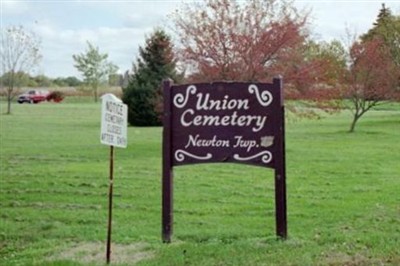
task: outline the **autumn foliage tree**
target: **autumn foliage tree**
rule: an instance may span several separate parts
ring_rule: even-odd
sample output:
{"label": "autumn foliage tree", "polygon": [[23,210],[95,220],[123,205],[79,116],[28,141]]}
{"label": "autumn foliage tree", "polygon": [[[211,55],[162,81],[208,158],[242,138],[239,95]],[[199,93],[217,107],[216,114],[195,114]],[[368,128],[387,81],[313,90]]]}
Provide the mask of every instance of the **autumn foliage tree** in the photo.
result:
{"label": "autumn foliage tree", "polygon": [[307,11],[298,11],[291,1],[261,0],[236,1],[232,0],[208,0],[206,1],[187,4],[173,14],[174,29],[179,41],[178,52],[179,60],[188,70],[190,82],[210,82],[220,80],[253,81],[263,82],[271,80],[274,76],[281,75],[284,79],[286,96],[297,98],[301,97],[306,99],[319,100],[333,97],[328,89],[320,91],[326,97],[320,97],[313,88],[318,87],[317,85],[328,81],[334,84],[333,78],[337,79],[339,75],[333,75],[335,68],[341,68],[345,65],[338,62],[342,57],[322,52],[327,51],[326,47],[315,45],[313,51],[309,46],[307,22],[308,16]]}
{"label": "autumn foliage tree", "polygon": [[361,36],[361,41],[369,41],[375,38],[380,38],[383,42],[389,49],[393,59],[396,65],[400,67],[400,16],[394,15],[390,9],[385,6],[383,3],[381,8],[377,17],[376,22],[373,23],[373,27],[366,33]]}
{"label": "autumn foliage tree", "polygon": [[350,100],[353,117],[350,127],[350,132],[353,132],[358,121],[363,115],[377,105],[383,102],[398,99],[400,84],[400,17],[392,14],[391,10],[382,3],[382,7],[372,28],[366,33],[360,36],[360,40],[354,43],[350,49],[349,56],[350,60],[349,65],[349,70],[345,76],[344,83],[346,87],[344,97]]}
{"label": "autumn foliage tree", "polygon": [[[281,61],[274,66],[274,72],[283,74],[287,83],[286,90],[287,97],[294,99],[305,99],[313,101],[321,107],[330,100],[339,98],[340,96],[337,84],[341,78],[346,67],[347,54],[345,49],[339,41],[335,40],[328,42],[317,42],[310,40],[305,43],[300,45],[295,49],[285,54]],[[332,102],[327,107],[333,108]]]}
{"label": "autumn foliage tree", "polygon": [[350,132],[354,131],[357,121],[368,111],[375,106],[384,101],[393,99],[395,93],[400,71],[399,67],[394,62],[389,47],[385,45],[383,39],[377,38],[364,42],[355,42],[351,48],[350,53],[350,67],[345,77],[344,84],[348,85],[344,97],[349,99],[351,103],[351,109],[353,112],[353,119],[350,126]]}
{"label": "autumn foliage tree", "polygon": [[225,0],[209,0],[204,3],[199,2],[187,4],[173,16],[174,24],[180,43],[180,60],[192,68],[192,79],[204,81],[227,80],[235,80],[250,81],[263,80],[268,77],[268,70],[278,61],[286,51],[291,50],[304,41],[304,35],[302,31],[306,22],[306,16],[302,16],[287,2],[252,0],[240,5],[237,1]]}

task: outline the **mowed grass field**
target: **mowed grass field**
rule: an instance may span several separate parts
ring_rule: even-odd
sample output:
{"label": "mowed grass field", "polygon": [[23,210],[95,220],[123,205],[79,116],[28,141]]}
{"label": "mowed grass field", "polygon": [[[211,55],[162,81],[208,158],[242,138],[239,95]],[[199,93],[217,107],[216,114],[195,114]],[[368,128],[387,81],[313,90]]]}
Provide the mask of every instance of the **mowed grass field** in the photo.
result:
{"label": "mowed grass field", "polygon": [[[288,237],[286,241],[277,240],[275,234],[274,186],[273,171],[269,169],[233,164],[205,164],[175,168],[174,199],[174,233],[172,244],[161,244],[161,128],[146,128],[128,127],[128,149],[115,148],[112,264],[125,265],[238,265],[400,265],[400,104],[393,104],[367,113],[360,121],[354,134],[347,133],[351,116],[350,112],[346,111],[317,120],[289,120],[286,125],[287,171]],[[71,101],[67,100],[60,104],[44,103],[33,105],[12,105],[13,115],[5,115],[6,102],[1,102],[0,127],[0,265],[104,265],[107,230],[109,147],[100,144],[100,105],[86,101]]]}

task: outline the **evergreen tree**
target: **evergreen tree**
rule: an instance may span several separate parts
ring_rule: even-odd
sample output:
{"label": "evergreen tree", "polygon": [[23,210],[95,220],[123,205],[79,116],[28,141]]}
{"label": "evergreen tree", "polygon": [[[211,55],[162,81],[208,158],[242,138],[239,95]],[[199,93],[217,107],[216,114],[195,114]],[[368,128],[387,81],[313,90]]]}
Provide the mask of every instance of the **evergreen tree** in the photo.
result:
{"label": "evergreen tree", "polygon": [[376,22],[373,23],[373,27],[365,34],[360,37],[363,42],[370,41],[376,38],[381,39],[384,43],[389,49],[393,58],[395,64],[400,67],[400,16],[393,15],[390,9],[385,6],[383,3],[381,8],[377,17]]}
{"label": "evergreen tree", "polygon": [[128,85],[123,92],[123,102],[128,105],[128,120],[131,125],[138,126],[157,126],[161,125],[160,116],[156,110],[158,105],[160,104],[162,79],[170,78],[176,81],[178,76],[176,72],[176,61],[174,58],[172,44],[168,35],[162,30],[158,29],[148,38],[146,38],[146,44],[145,48],[139,47],[139,51],[140,57],[137,62],[133,67],[133,74],[130,79]]}
{"label": "evergreen tree", "polygon": [[377,21],[372,24],[376,27],[379,27],[380,25],[384,25],[390,22],[391,16],[392,18],[392,13],[390,9],[388,7],[387,9],[384,3],[383,3],[378,15],[377,20]]}

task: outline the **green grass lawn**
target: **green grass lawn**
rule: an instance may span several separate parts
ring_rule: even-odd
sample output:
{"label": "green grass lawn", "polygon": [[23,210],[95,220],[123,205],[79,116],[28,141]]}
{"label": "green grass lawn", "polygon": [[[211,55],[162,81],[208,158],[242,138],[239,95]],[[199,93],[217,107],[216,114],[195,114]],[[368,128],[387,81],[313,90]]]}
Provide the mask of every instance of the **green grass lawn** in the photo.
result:
{"label": "green grass lawn", "polygon": [[[205,164],[175,168],[174,201],[174,232],[172,244],[161,244],[161,128],[128,128],[128,148],[115,150],[113,229],[113,247],[112,262],[128,265],[252,265],[400,265],[400,104],[367,113],[360,121],[354,134],[347,133],[351,118],[349,111],[316,120],[290,120],[287,124],[287,163],[288,237],[286,241],[276,240],[275,233],[273,170],[234,164]],[[0,128],[0,265],[96,265],[105,263],[105,244],[107,232],[109,147],[100,144],[100,104],[67,100],[61,104],[43,103],[35,105],[12,105],[13,115],[4,115],[6,104],[1,101]]]}

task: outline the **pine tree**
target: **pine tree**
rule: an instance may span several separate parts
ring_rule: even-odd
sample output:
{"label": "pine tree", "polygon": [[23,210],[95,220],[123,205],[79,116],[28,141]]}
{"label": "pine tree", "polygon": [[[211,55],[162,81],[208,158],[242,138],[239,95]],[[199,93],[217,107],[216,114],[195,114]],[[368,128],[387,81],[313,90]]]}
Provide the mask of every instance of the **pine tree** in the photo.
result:
{"label": "pine tree", "polygon": [[160,115],[155,111],[161,96],[161,85],[163,79],[170,78],[177,81],[176,62],[174,58],[172,44],[168,35],[163,30],[157,29],[150,37],[146,39],[146,44],[145,48],[140,47],[139,50],[140,57],[134,65],[133,70],[134,74],[130,79],[127,87],[124,89],[123,100],[128,106],[128,120],[131,125],[138,126],[156,126],[161,125]]}
{"label": "pine tree", "polygon": [[383,3],[382,6],[377,17],[376,22],[373,23],[373,27],[365,34],[361,36],[362,42],[370,41],[376,38],[381,39],[386,46],[389,47],[391,53],[395,64],[400,67],[400,16],[393,15],[390,9],[385,6]]}
{"label": "pine tree", "polygon": [[373,24],[373,27],[365,34],[361,36],[362,41],[368,41],[376,37],[381,37],[379,38],[385,39],[387,34],[388,34],[388,27],[390,26],[392,19],[393,21],[393,16],[391,10],[384,5],[386,4],[382,4],[382,8],[380,10],[376,20]]}
{"label": "pine tree", "polygon": [[377,21],[372,24],[377,27],[377,26],[386,24],[390,19],[392,17],[392,13],[390,9],[388,7],[387,9],[384,3],[383,3],[377,18]]}

